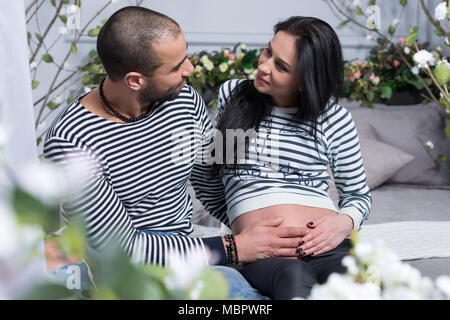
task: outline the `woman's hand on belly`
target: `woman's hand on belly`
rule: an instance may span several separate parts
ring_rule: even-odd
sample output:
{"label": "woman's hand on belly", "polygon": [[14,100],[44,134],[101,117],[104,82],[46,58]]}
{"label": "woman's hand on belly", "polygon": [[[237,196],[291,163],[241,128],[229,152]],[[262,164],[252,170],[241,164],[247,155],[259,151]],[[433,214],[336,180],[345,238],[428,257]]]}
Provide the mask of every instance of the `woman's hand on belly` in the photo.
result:
{"label": "woman's hand on belly", "polygon": [[272,217],[263,219],[257,223],[247,227],[235,236],[238,255],[241,262],[252,262],[262,258],[275,257],[298,257],[297,249],[300,240],[311,231],[306,227],[281,227],[280,225],[283,221],[284,217]]}
{"label": "woman's hand on belly", "polygon": [[311,255],[316,256],[331,250],[341,243],[344,239],[349,237],[353,229],[353,222],[352,218],[344,214],[339,215],[328,215],[320,218],[307,225],[311,228],[311,232],[302,239],[302,243],[299,248],[300,257]]}

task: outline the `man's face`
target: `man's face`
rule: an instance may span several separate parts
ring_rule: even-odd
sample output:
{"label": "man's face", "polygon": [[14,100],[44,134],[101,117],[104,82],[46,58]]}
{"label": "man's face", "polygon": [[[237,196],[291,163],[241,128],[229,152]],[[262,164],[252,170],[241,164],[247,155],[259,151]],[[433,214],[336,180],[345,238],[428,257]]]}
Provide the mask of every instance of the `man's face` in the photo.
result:
{"label": "man's face", "polygon": [[161,101],[172,100],[176,98],[186,83],[187,77],[193,72],[194,68],[189,59],[186,51],[187,46],[183,31],[180,32],[175,39],[168,39],[154,44],[153,48],[160,60],[161,64],[147,79],[147,84],[140,93],[140,97],[141,101],[146,102]]}

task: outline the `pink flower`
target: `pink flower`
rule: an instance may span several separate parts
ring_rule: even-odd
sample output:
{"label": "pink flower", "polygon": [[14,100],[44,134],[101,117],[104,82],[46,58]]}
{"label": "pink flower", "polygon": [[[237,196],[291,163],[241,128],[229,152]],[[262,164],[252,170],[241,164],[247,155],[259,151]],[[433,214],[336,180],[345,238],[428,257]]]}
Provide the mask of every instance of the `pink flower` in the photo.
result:
{"label": "pink flower", "polygon": [[369,78],[372,82],[375,78],[375,77],[374,73],[372,73]]}
{"label": "pink flower", "polygon": [[399,40],[399,42],[402,47],[405,46],[406,42],[406,38],[405,37],[401,37]]}
{"label": "pink flower", "polygon": [[398,60],[394,60],[394,66],[397,67],[400,63]]}
{"label": "pink flower", "polygon": [[361,76],[361,71],[359,70],[357,71],[353,74],[353,78],[355,79],[359,79]]}
{"label": "pink flower", "polygon": [[227,56],[230,61],[233,60],[234,60],[235,56],[234,58],[234,55],[231,53],[224,55],[226,58]]}

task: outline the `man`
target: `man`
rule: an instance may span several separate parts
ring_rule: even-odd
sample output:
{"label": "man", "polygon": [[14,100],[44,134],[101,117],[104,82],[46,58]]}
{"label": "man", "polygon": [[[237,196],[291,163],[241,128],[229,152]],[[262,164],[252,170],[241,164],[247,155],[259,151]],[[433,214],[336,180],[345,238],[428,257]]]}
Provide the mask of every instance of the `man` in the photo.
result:
{"label": "man", "polygon": [[[182,253],[191,248],[201,248],[208,260],[207,251],[216,252],[220,261],[208,261],[223,265],[227,264],[226,242],[223,236],[207,238],[192,238],[187,236],[194,230],[190,221],[192,214],[192,203],[185,184],[190,180],[197,196],[209,213],[224,223],[228,224],[223,186],[220,180],[211,176],[212,167],[201,162],[195,148],[188,148],[179,156],[179,146],[192,144],[190,133],[201,135],[202,149],[213,130],[204,103],[196,91],[186,84],[187,76],[194,71],[188,58],[186,41],[180,26],[169,17],[142,7],[126,7],[114,13],[101,29],[97,41],[97,51],[107,73],[99,88],[78,99],[64,109],[52,125],[46,138],[44,152],[46,158],[70,167],[73,159],[81,159],[89,164],[89,176],[83,191],[72,201],[63,205],[62,216],[68,220],[74,215],[83,214],[87,225],[87,236],[92,247],[100,250],[114,238],[135,262],[165,265],[167,249],[175,249]],[[276,228],[282,221],[268,220],[236,236],[237,252],[241,262],[253,261],[260,258],[286,254],[286,248],[294,256],[300,238],[305,232],[305,228]],[[250,299],[258,297],[238,272],[232,268],[220,267],[220,271],[230,280],[231,296],[240,295]]]}

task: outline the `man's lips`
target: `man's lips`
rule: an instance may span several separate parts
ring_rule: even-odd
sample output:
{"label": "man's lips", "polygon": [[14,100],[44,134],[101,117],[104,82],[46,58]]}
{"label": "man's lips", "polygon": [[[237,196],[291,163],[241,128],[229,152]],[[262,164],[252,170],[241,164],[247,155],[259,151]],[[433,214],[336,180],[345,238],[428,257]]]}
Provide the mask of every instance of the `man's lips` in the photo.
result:
{"label": "man's lips", "polygon": [[255,78],[257,81],[258,82],[261,84],[268,84],[268,82],[262,78],[258,73]]}

